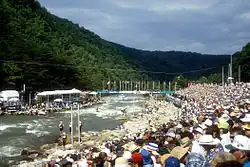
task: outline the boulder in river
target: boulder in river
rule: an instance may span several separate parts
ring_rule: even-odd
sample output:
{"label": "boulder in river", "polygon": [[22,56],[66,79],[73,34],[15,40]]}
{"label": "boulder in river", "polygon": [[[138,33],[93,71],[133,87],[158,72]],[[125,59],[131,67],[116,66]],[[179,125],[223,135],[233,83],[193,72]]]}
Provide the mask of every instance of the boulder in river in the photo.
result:
{"label": "boulder in river", "polygon": [[28,156],[32,154],[36,154],[37,152],[37,154],[40,152],[31,148],[27,148],[29,147],[25,148],[24,148],[21,153],[21,155],[26,156]]}

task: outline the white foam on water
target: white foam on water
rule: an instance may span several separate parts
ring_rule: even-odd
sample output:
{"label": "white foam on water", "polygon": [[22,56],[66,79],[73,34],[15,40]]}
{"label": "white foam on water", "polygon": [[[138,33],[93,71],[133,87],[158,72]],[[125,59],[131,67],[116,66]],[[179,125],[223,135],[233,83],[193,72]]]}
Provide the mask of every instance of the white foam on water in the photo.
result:
{"label": "white foam on water", "polygon": [[36,125],[30,123],[29,125],[28,123],[27,129],[34,129],[32,128]]}
{"label": "white foam on water", "polygon": [[[129,113],[138,112],[142,111],[142,109],[139,105],[138,103],[145,101],[145,99],[131,96],[132,97],[126,97],[126,101],[125,99],[119,99],[119,97],[109,97],[105,103],[95,107],[88,108],[82,109],[80,111],[80,115],[85,114],[94,114],[99,117],[104,118],[114,117],[114,116],[123,114],[121,111],[122,109],[127,108],[126,112]],[[74,114],[77,114],[77,111],[74,111]],[[99,112],[97,112],[97,108],[98,106]],[[117,103],[119,104],[114,104]],[[70,111],[69,112],[70,114]]]}
{"label": "white foam on water", "polygon": [[8,157],[13,157],[20,156],[21,154],[22,148],[15,147],[11,146],[2,146],[4,147],[0,147],[0,155],[2,155]]}
{"label": "white foam on water", "polygon": [[29,130],[27,128],[25,132],[29,134],[32,134],[38,137],[41,137],[49,134],[51,133],[47,131],[37,130],[39,129],[35,129]]}
{"label": "white foam on water", "polygon": [[26,127],[31,123],[18,123],[17,126],[20,127]]}
{"label": "white foam on water", "polygon": [[119,110],[113,109],[105,109],[107,110],[102,110],[99,112],[95,114],[99,117],[103,117],[102,118],[104,117],[107,118],[109,116],[113,116],[118,115],[123,113]]}
{"label": "white foam on water", "polygon": [[125,103],[130,104],[142,102],[145,100],[141,100],[137,99],[133,101],[121,101],[118,103],[124,103],[127,104]]}
{"label": "white foam on water", "polygon": [[3,131],[9,128],[12,128],[17,126],[15,124],[3,125],[5,124],[0,124],[0,131]]}

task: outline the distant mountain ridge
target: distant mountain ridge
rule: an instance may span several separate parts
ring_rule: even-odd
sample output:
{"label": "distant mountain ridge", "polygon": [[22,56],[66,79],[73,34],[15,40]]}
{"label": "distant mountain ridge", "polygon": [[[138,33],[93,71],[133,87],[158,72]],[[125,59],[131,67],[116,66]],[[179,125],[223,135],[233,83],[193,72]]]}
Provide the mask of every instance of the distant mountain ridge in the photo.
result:
{"label": "distant mountain ridge", "polygon": [[[154,79],[164,80],[166,79],[173,78],[173,75],[167,73],[182,73],[188,77],[197,78],[204,75],[206,76],[211,74],[211,72],[220,72],[222,66],[227,66],[230,59],[230,55],[216,55],[202,54],[194,52],[172,51],[152,51],[142,50],[126,47],[119,44],[113,43],[113,45],[117,46],[121,52],[125,53],[128,57],[130,61],[129,62],[135,66],[141,68],[145,70],[159,72],[166,72],[163,74],[159,73],[153,74],[155,73],[148,74]],[[190,71],[201,70],[203,69],[205,71],[191,73]],[[207,68],[211,68],[213,70],[205,70]]]}
{"label": "distant mountain ridge", "polygon": [[[171,80],[175,75],[169,75],[166,73],[180,73],[204,68],[217,67],[211,70],[193,73],[186,73],[184,77],[199,77],[203,75],[208,75],[212,72],[220,72],[221,65],[227,65],[229,61],[229,55],[205,55],[197,53],[173,51],[146,51],[127,47],[101,39],[98,35],[65,19],[60,18],[50,13],[35,0],[3,0],[0,10],[1,27],[0,38],[0,60],[13,60],[13,62],[0,62],[0,86],[5,88],[9,87],[17,89],[21,89],[22,85],[26,84],[28,89],[32,90],[57,89],[62,89],[74,87],[84,89],[99,89],[106,88],[108,80],[114,81],[125,80]],[[36,66],[26,62],[37,62]],[[20,61],[24,63],[14,62]]]}

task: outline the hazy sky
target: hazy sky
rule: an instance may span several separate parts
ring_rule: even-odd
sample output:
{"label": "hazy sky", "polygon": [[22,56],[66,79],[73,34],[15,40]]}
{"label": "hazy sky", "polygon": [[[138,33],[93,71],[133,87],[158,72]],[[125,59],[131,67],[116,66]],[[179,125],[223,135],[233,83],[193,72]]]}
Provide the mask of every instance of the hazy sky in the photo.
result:
{"label": "hazy sky", "polygon": [[124,45],[141,49],[152,50],[172,50],[191,51],[205,53],[217,53],[230,54],[239,50],[248,42],[250,42],[250,0],[39,0],[43,7],[44,6],[51,12],[61,17],[66,18],[94,32],[104,39]]}

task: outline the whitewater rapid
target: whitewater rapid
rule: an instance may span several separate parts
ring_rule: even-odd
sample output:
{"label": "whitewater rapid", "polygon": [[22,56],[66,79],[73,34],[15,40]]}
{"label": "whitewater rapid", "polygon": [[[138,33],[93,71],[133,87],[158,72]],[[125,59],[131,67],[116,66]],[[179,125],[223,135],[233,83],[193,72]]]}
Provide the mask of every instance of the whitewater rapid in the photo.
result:
{"label": "whitewater rapid", "polygon": [[[54,113],[50,115],[44,116],[16,116],[0,117],[0,155],[15,160],[19,159],[22,149],[26,147],[38,148],[42,144],[46,143],[49,141],[54,140],[59,133],[58,126],[59,121],[62,120],[65,126],[66,133],[68,130],[68,126],[70,119],[71,111],[63,111],[65,112]],[[80,110],[80,119],[83,124],[83,129],[86,131],[93,130],[97,131],[103,129],[114,128],[122,123],[118,120],[113,119],[122,114],[121,109],[127,108],[127,113],[129,114],[134,112],[138,112],[143,111],[141,107],[146,98],[139,96],[131,95],[124,98],[116,97],[118,96],[105,97],[105,103],[100,105]],[[74,122],[78,121],[77,120],[77,111],[74,111]],[[97,107],[99,108],[99,112],[95,112]]]}

